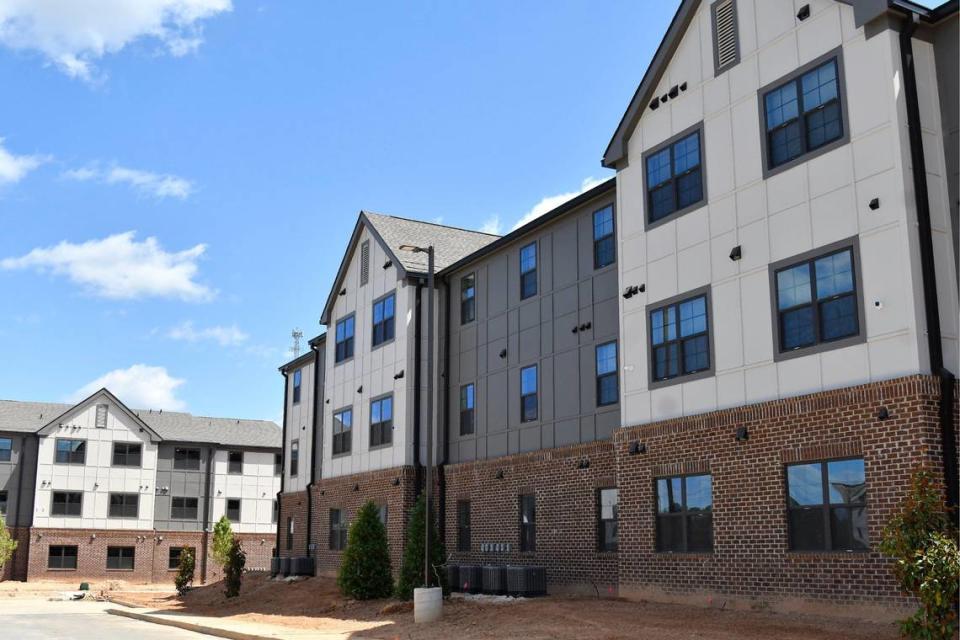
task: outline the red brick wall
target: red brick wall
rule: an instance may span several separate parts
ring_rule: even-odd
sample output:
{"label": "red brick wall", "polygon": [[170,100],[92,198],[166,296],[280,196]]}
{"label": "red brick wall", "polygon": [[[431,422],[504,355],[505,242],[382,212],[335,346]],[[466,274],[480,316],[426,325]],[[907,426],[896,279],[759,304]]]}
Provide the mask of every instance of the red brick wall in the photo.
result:
{"label": "red brick wall", "polygon": [[[300,557],[308,555],[307,526],[308,496],[306,491],[280,494],[279,525],[279,539],[276,544],[279,556],[284,557]],[[293,549],[287,550],[287,518],[292,517],[294,522]]]}
{"label": "red brick wall", "polygon": [[[270,533],[254,533],[236,534],[240,540],[242,548],[246,555],[245,570],[250,571],[269,571],[275,543],[275,532]],[[208,538],[207,552],[208,554],[207,575],[206,583],[216,582],[223,577],[222,567],[214,560],[212,554],[213,538],[212,533]]]}
{"label": "red brick wall", "polygon": [[[202,559],[204,534],[200,532],[181,532],[153,532],[151,539],[156,538],[154,545],[153,562],[151,572],[152,582],[172,582],[177,571],[168,569],[170,547],[192,547],[194,551],[195,562],[194,579],[195,584],[200,584],[202,580]],[[137,562],[141,561],[138,553]]]}
{"label": "red brick wall", "polygon": [[0,572],[0,581],[7,580],[17,580],[21,581],[26,580],[27,568],[27,558],[29,550],[29,529],[22,527],[9,527],[8,531],[10,535],[18,544],[11,558]]}

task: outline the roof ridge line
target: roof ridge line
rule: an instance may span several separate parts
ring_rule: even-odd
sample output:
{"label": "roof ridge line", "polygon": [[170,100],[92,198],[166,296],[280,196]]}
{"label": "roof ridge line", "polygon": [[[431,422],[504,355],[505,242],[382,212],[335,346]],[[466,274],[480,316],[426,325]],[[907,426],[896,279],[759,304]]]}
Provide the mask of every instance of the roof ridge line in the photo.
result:
{"label": "roof ridge line", "polygon": [[362,213],[369,215],[374,215],[392,218],[405,221],[428,225],[470,233],[496,238],[502,237],[502,236],[472,229],[428,221],[402,216],[384,213],[363,209]]}

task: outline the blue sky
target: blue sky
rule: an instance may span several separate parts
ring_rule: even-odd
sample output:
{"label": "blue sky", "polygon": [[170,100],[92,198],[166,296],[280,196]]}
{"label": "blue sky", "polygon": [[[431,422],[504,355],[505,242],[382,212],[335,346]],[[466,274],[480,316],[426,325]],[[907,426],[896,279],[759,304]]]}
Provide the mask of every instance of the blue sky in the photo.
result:
{"label": "blue sky", "polygon": [[6,98],[0,102],[0,399],[70,400],[105,382],[131,405],[185,409],[199,414],[279,419],[283,391],[277,367],[289,358],[290,330],[299,326],[309,338],[319,332],[318,317],[360,208],[470,228],[498,226],[503,231],[609,174],[598,161],[676,8],[676,2],[336,2],[246,2],[242,0],[92,0],[81,7],[68,2],[16,3],[0,0],[0,73]]}

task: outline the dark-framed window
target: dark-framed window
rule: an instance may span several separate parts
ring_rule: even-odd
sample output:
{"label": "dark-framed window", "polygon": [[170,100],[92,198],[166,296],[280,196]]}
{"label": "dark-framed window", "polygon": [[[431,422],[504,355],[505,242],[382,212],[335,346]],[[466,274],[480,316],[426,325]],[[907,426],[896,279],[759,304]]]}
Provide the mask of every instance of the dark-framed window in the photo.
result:
{"label": "dark-framed window", "polygon": [[200,463],[201,453],[199,448],[187,448],[177,447],[174,451],[174,470],[200,470]]}
{"label": "dark-framed window", "polygon": [[57,464],[85,464],[86,440],[74,439],[57,438],[55,442],[55,458],[54,462]]}
{"label": "dark-framed window", "polygon": [[677,216],[705,203],[706,197],[702,164],[702,123],[646,152],[643,156],[647,210],[646,225],[649,226]]}
{"label": "dark-framed window", "polygon": [[594,268],[599,269],[614,263],[616,258],[615,224],[613,204],[593,212],[593,246]]}
{"label": "dark-framed window", "polygon": [[7,514],[8,506],[8,494],[7,490],[2,490],[0,493],[0,516],[4,516]]}
{"label": "dark-framed window", "polygon": [[51,516],[57,516],[78,517],[82,515],[83,492],[56,491],[52,493]]}
{"label": "dark-framed window", "polygon": [[334,413],[333,416],[333,442],[332,455],[338,455],[345,454],[351,452],[352,414],[352,408],[346,408]]}
{"label": "dark-framed window", "polygon": [[457,503],[457,548],[459,552],[469,552],[471,549],[471,502],[468,500],[459,500]]}
{"label": "dark-framed window", "polygon": [[786,465],[790,549],[796,551],[864,551],[869,549],[867,513],[867,491],[864,462],[862,458],[840,459]]}
{"label": "dark-framed window", "polygon": [[112,466],[127,467],[140,467],[142,463],[142,447],[141,443],[118,442],[114,442],[112,454]]}
{"label": "dark-framed window", "polygon": [[346,546],[348,529],[346,520],[342,510],[333,508],[329,510],[329,549],[337,551],[343,550]]}
{"label": "dark-framed window", "polygon": [[700,292],[685,298],[681,297],[655,307],[649,313],[651,372],[651,380],[655,383],[709,371],[712,367],[710,339],[709,296],[707,292]]}
{"label": "dark-framed window", "polygon": [[534,494],[524,494],[519,496],[520,534],[520,552],[536,552],[536,499]]}
{"label": "dark-framed window", "polygon": [[228,474],[243,474],[243,461],[244,455],[242,451],[228,451]]}
{"label": "dark-framed window", "polygon": [[115,570],[132,571],[135,566],[135,547],[129,546],[108,546],[107,551],[106,570]]}
{"label": "dark-framed window", "polygon": [[532,365],[521,369],[520,373],[521,391],[521,422],[529,422],[538,420],[538,369],[537,365]]}
{"label": "dark-framed window", "polygon": [[135,493],[109,493],[109,506],[108,517],[113,518],[138,518],[139,495]]}
{"label": "dark-framed window", "polygon": [[338,363],[354,357],[354,343],[355,319],[352,314],[336,323],[335,332],[335,362]]}
{"label": "dark-framed window", "polygon": [[8,438],[0,438],[0,462],[7,462],[11,461],[12,453],[12,439]]}
{"label": "dark-framed window", "polygon": [[460,387],[459,409],[460,411],[460,436],[473,434],[475,430],[475,383],[468,383]]}
{"label": "dark-framed window", "polygon": [[662,552],[711,552],[713,548],[712,517],[712,476],[708,474],[693,475],[658,478],[656,482],[657,509],[656,528],[656,550]]}
{"label": "dark-framed window", "polygon": [[520,296],[521,300],[534,296],[537,292],[537,244],[534,242],[525,246],[520,249]]}
{"label": "dark-framed window", "polygon": [[617,341],[612,341],[596,346],[595,351],[596,381],[596,403],[598,407],[616,404],[619,398]]}
{"label": "dark-framed window", "polygon": [[389,444],[392,442],[393,420],[393,395],[372,400],[370,408],[370,447],[375,447]]}
{"label": "dark-framed window", "polygon": [[282,469],[283,457],[281,453],[274,453],[274,465],[273,469],[274,475],[278,476],[282,474]]}
{"label": "dark-framed window", "polygon": [[391,293],[374,303],[372,313],[373,318],[372,335],[372,346],[375,347],[390,341],[394,339],[395,333],[395,294]]}
{"label": "dark-framed window", "polygon": [[302,369],[297,369],[293,375],[292,404],[299,404],[301,400],[302,386]]}
{"label": "dark-framed window", "polygon": [[107,428],[108,407],[105,403],[96,405],[95,422],[95,428]]}
{"label": "dark-framed window", "polygon": [[185,551],[192,555],[195,559],[196,555],[195,547],[170,547],[168,553],[168,570],[175,570],[179,569],[181,558]]}
{"label": "dark-framed window", "polygon": [[48,569],[57,570],[77,570],[78,546],[74,545],[51,545],[48,549]]}
{"label": "dark-framed window", "polygon": [[225,516],[232,522],[239,522],[241,518],[241,498],[227,498],[226,503]]}
{"label": "dark-framed window", "polygon": [[460,285],[460,319],[461,325],[466,324],[475,320],[476,314],[476,279],[475,274],[471,273],[461,278]]}
{"label": "dark-framed window", "polygon": [[292,517],[287,517],[286,536],[286,550],[293,550],[294,521]]}
{"label": "dark-framed window", "polygon": [[296,439],[291,441],[290,448],[290,462],[289,466],[290,470],[290,476],[295,478],[298,474],[299,466],[299,441]]}
{"label": "dark-framed window", "polygon": [[196,520],[198,516],[198,497],[172,497],[171,502],[171,519],[182,520]]}
{"label": "dark-framed window", "polygon": [[602,552],[616,552],[618,548],[618,489],[614,487],[597,489],[597,516],[598,550]]}

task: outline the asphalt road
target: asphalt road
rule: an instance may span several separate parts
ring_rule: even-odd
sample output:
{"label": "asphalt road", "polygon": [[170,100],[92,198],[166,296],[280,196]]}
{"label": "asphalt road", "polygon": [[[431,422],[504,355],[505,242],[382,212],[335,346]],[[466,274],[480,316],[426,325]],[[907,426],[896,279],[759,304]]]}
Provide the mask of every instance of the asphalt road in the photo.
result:
{"label": "asphalt road", "polygon": [[15,640],[209,640],[209,636],[202,635],[172,627],[153,624],[105,613],[105,609],[117,607],[108,603],[86,602],[52,602],[41,600],[10,599],[0,600],[0,638]]}

